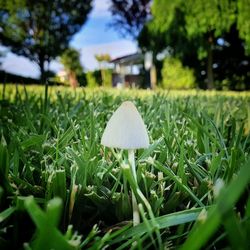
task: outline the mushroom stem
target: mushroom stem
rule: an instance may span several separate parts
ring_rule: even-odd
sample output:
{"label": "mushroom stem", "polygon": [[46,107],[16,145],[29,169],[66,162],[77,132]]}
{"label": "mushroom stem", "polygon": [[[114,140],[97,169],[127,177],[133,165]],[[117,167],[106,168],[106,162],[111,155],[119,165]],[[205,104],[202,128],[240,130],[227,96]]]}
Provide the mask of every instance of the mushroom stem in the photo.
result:
{"label": "mushroom stem", "polygon": [[[133,225],[135,226],[139,224],[140,222],[139,210],[135,195],[132,189],[132,199],[133,217]],[[132,173],[136,183],[137,183],[137,178],[135,164],[135,158],[134,151],[133,149],[129,149],[128,152],[128,157],[129,163],[131,167]]]}

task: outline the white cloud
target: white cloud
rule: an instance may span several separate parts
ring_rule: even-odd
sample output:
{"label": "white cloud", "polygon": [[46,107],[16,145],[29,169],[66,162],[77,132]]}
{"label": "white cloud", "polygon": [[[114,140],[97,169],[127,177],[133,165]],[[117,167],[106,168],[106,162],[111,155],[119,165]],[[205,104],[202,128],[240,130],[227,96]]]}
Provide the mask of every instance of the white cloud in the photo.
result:
{"label": "white cloud", "polygon": [[[83,66],[86,70],[92,70],[98,68],[98,64],[95,58],[95,54],[102,54],[107,53],[113,58],[123,56],[129,54],[136,53],[137,49],[136,43],[128,40],[123,39],[121,40],[104,44],[92,45],[87,46],[79,48],[81,55],[81,62]],[[6,71],[15,74],[37,78],[38,78],[40,73],[37,65],[24,57],[18,56],[10,52],[3,58],[1,68]],[[50,63],[50,69],[56,73],[64,67],[57,61],[55,60]]]}
{"label": "white cloud", "polygon": [[98,68],[98,64],[95,58],[95,54],[108,54],[113,58],[114,58],[134,53],[137,51],[137,47],[135,42],[130,41],[123,39],[125,40],[121,40],[109,43],[103,44],[94,45],[86,46],[80,49],[81,53],[81,62],[85,69],[90,70],[94,70],[92,69]]}
{"label": "white cloud", "polygon": [[93,4],[93,8],[90,14],[90,17],[94,18],[97,17],[104,17],[109,16],[112,14],[109,12],[110,0],[95,0]]}
{"label": "white cloud", "polygon": [[1,69],[6,70],[7,72],[19,75],[32,77],[35,78],[39,77],[39,69],[37,65],[24,57],[20,56],[18,56],[10,52],[2,59],[2,62]]}
{"label": "white cloud", "polygon": [[[10,52],[8,52],[4,58],[3,57],[2,62],[1,69],[7,71],[7,72],[19,75],[24,76],[35,78],[39,78],[40,74],[39,68],[37,64],[33,62],[22,56],[18,56]],[[57,72],[63,68],[61,64],[55,60],[51,62],[50,66],[50,70]]]}
{"label": "white cloud", "polygon": [[58,60],[55,60],[51,62],[50,65],[50,70],[54,72],[58,72],[63,69],[63,67],[61,63],[60,64]]}

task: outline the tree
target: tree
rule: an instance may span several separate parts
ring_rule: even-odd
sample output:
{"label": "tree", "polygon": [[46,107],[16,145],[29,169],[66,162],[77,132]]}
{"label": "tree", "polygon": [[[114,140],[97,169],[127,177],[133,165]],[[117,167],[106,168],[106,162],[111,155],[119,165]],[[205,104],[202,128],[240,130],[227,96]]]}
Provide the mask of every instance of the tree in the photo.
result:
{"label": "tree", "polygon": [[[207,59],[207,73],[208,87],[209,89],[213,88],[214,81],[213,72],[213,48],[216,42],[216,38],[220,37],[224,33],[229,31],[231,26],[235,21],[235,8],[236,10],[235,2],[228,0],[224,1],[212,0],[208,1],[202,0],[196,0],[192,1],[188,0],[185,3],[185,14],[187,34],[191,37],[195,37],[200,36],[204,37],[204,43],[205,51],[204,55],[206,55]],[[189,5],[192,4],[192,7]]]}
{"label": "tree", "polygon": [[[170,57],[169,56],[180,59],[183,65],[187,66],[194,69],[195,77],[200,80],[200,73],[202,69],[201,67],[202,65],[198,58],[198,54],[200,39],[187,39],[187,33],[184,27],[185,21],[184,14],[182,10],[176,8],[173,13],[172,13],[175,17],[168,27],[166,32],[164,27],[164,29],[160,29],[161,25],[158,25],[157,21],[154,18],[144,25],[144,26],[138,37],[138,42],[140,47],[142,51],[153,51],[154,59],[154,64],[156,65],[158,82],[162,82],[162,74],[163,60],[166,56]],[[159,57],[160,59],[156,59]]]}
{"label": "tree", "polygon": [[73,35],[78,32],[86,20],[88,14],[91,9],[91,4],[92,0],[55,0],[51,1],[41,0],[0,0],[0,40],[3,45],[9,47],[13,53],[26,57],[37,64],[39,66],[41,75],[41,81],[45,83],[45,64],[49,65],[50,61],[62,53],[68,46]]}
{"label": "tree", "polygon": [[61,56],[60,59],[61,63],[63,64],[65,69],[67,72],[70,85],[74,88],[75,88],[78,86],[78,82],[77,77],[81,75],[83,71],[83,69],[80,62],[80,53],[76,50],[72,48],[67,48]]}
{"label": "tree", "polygon": [[100,55],[95,55],[95,57],[99,64],[99,68],[101,73],[101,77],[102,85],[105,86],[105,85],[108,86],[109,84],[109,82],[107,82],[112,80],[108,77],[109,75],[107,71],[107,64],[111,59],[110,55],[108,54],[98,54]]}
{"label": "tree", "polygon": [[[235,1],[227,0],[220,1],[216,0],[207,1],[203,0],[181,0],[177,1],[163,0],[155,0],[152,5],[152,20],[145,25],[139,37],[139,42],[141,47],[153,47],[157,53],[167,49],[169,54],[180,59],[184,65],[195,68],[196,76],[201,79],[205,76],[207,83],[207,88],[212,88],[214,84],[214,72],[226,65],[226,60],[231,59],[232,55],[224,53],[228,46],[238,50],[242,51],[241,47],[243,46],[245,51],[245,56],[250,50],[250,32],[248,28],[250,24],[250,20],[248,16],[250,9],[250,0],[239,0]],[[237,35],[237,40],[242,42],[227,42],[232,40],[232,34]],[[246,58],[242,57],[237,59],[240,64],[245,62]],[[238,32],[231,32],[234,26]],[[222,54],[225,62],[222,62]],[[217,43],[220,40],[222,44]],[[239,47],[235,47],[236,43]],[[225,76],[224,72],[220,72]]]}
{"label": "tree", "polygon": [[[174,16],[173,23],[170,23],[171,28],[167,30],[169,35],[166,35],[165,30],[161,29],[157,25],[157,21],[154,20],[156,17],[151,15],[151,10],[152,0],[142,1],[117,1],[112,0],[111,10],[114,17],[113,25],[124,35],[128,35],[139,41],[139,45],[143,52],[149,51],[153,51],[153,59],[156,66],[157,76],[158,80],[161,80],[161,70],[163,63],[160,61],[156,60],[156,55],[160,52],[168,50],[168,53],[172,54],[173,56],[192,64],[187,66],[198,68],[200,65],[197,55],[197,43],[194,39],[187,42],[186,39],[187,34],[185,34],[183,26],[185,23],[183,12],[175,7],[178,1],[171,1],[168,5],[169,9],[173,10],[173,12],[169,11],[168,15]],[[161,8],[157,9],[156,15],[164,16],[166,14],[164,1],[163,0]],[[195,71],[196,77],[200,76],[196,73],[200,71],[200,69]],[[183,46],[184,41],[189,44],[187,46]]]}
{"label": "tree", "polygon": [[136,39],[139,33],[143,27],[145,23],[149,20],[150,16],[150,12],[151,0],[111,0],[111,3],[110,10],[112,14],[114,19],[112,23],[112,25],[118,29],[121,34],[125,36],[128,35],[132,37],[134,39]]}
{"label": "tree", "polygon": [[248,0],[237,0],[237,29],[239,32],[239,37],[246,43],[245,48],[247,55],[250,55],[250,20],[249,16],[250,10],[250,1]]}
{"label": "tree", "polygon": [[[240,67],[245,65],[249,62],[250,48],[250,20],[249,16],[250,10],[250,0],[192,0],[176,0],[132,1],[112,0],[111,11],[116,18],[113,24],[117,27],[122,34],[129,35],[138,40],[140,48],[144,51],[150,50],[154,52],[154,62],[157,68],[159,78],[163,61],[156,60],[156,55],[163,52],[181,60],[184,65],[195,69],[194,73],[201,87],[210,88],[214,88],[214,80],[220,80],[224,77],[234,76],[233,78],[243,81],[249,81],[249,75],[246,71],[246,67]],[[229,66],[227,60],[233,62],[234,67],[238,63],[237,68],[241,68],[239,75]],[[233,54],[226,54],[229,45],[231,52],[240,50],[240,55]],[[234,89],[236,80],[234,80],[234,83],[230,84]],[[219,40],[225,42],[225,44],[218,44]],[[236,42],[232,35],[237,35]],[[226,67],[231,69],[225,71]],[[243,47],[244,55],[241,52]],[[235,32],[232,30],[236,28]]]}
{"label": "tree", "polygon": [[235,21],[235,2],[228,0],[223,1],[213,0],[208,1],[204,0],[183,0],[179,1],[161,0],[157,0],[153,2],[152,13],[154,17],[155,25],[161,32],[167,32],[172,23],[175,21],[177,10],[184,14],[184,21],[183,26],[186,37],[186,40],[199,40],[200,44],[198,45],[199,57],[207,57],[207,86],[209,89],[213,88],[213,48],[215,45],[216,39],[224,33],[229,31],[230,27]]}

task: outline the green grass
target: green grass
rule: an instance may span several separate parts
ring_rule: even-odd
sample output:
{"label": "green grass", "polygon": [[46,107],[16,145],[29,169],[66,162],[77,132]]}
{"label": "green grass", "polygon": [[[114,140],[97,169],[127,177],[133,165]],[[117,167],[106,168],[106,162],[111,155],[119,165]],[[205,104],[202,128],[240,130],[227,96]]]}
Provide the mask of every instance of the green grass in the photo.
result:
{"label": "green grass", "polygon": [[[49,88],[47,101],[42,87],[32,86],[25,88],[8,85],[0,90],[0,249],[177,249],[249,249],[250,219],[250,94],[246,92],[238,93],[229,92],[179,91],[166,92],[160,91],[120,91],[101,89],[78,89],[74,92],[68,88]],[[140,112],[147,126],[151,144],[148,149],[136,151],[136,158],[138,185],[134,182],[128,163],[128,154],[119,150],[111,150],[99,144],[106,124],[113,112],[125,100],[132,100]],[[132,226],[132,218],[131,189],[138,199],[142,223],[135,227]]]}

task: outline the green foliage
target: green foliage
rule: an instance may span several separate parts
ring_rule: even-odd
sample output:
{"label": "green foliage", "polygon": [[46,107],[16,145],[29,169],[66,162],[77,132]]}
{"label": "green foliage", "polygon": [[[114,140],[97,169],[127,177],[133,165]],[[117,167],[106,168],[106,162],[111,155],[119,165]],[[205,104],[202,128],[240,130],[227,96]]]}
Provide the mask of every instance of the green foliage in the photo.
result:
{"label": "green foliage", "polygon": [[236,9],[235,2],[227,0],[222,1],[214,0],[207,1],[203,0],[197,0],[193,1],[189,0],[187,1],[182,1],[185,5],[185,11],[186,27],[188,35],[192,36],[203,35],[213,31],[215,37],[217,37],[227,30],[228,32],[230,28],[235,21],[235,13]]}
{"label": "green foliage", "polygon": [[101,63],[104,62],[108,62],[112,59],[111,58],[109,54],[96,54],[95,57],[97,61]]}
{"label": "green foliage", "polygon": [[[7,85],[0,93],[2,99],[0,103],[0,173],[0,249],[44,249],[44,245],[49,249],[129,249],[163,249],[167,247],[189,249],[250,248],[247,236],[250,232],[249,168],[250,146],[250,93],[187,91],[163,91],[153,92],[138,90],[118,92],[114,90],[71,89],[60,87],[50,87],[45,109],[42,88],[32,86],[26,88]],[[112,113],[124,100],[132,100],[138,108],[147,126],[151,144],[149,148],[136,151],[136,160],[138,184],[134,183],[128,164],[127,152],[100,146],[100,139],[106,124]],[[131,186],[138,199],[142,223],[135,227],[131,227]]]}
{"label": "green foliage", "polygon": [[103,72],[103,80],[104,78],[103,82],[103,86],[106,87],[112,87],[112,69],[104,69]]}
{"label": "green foliage", "polygon": [[189,89],[194,87],[195,79],[194,75],[192,70],[188,68],[183,66],[180,60],[174,58],[168,57],[164,60],[162,71],[161,70],[162,76],[162,84],[163,88],[168,89]]}
{"label": "green foliage", "polygon": [[102,85],[106,87],[111,86],[112,80],[111,76],[112,72],[111,71],[107,66],[111,58],[109,54],[97,54],[99,55],[95,55],[95,57],[99,64],[99,67],[101,74]]}
{"label": "green foliage", "polygon": [[250,34],[249,30],[250,22],[249,14],[250,10],[250,4],[249,0],[238,0],[237,3],[238,16],[237,17],[237,29],[238,27],[240,37],[244,40],[246,44],[245,49],[249,56],[250,54]]}
{"label": "green foliage", "polygon": [[[200,249],[204,245],[211,235],[215,232],[221,222],[226,229],[228,234],[227,236],[232,245],[233,249],[246,249],[250,246],[247,240],[247,228],[242,228],[233,210],[233,206],[239,198],[243,192],[245,187],[250,181],[250,175],[249,168],[250,160],[244,164],[237,178],[230,183],[227,188],[222,189],[219,196],[215,206],[209,210],[209,213],[204,215],[205,218],[201,218],[195,226],[191,232],[190,236],[182,247],[182,249]],[[249,219],[246,215],[245,219],[247,219],[249,224]]]}
{"label": "green foliage", "polygon": [[91,88],[95,88],[95,87],[99,86],[99,85],[94,74],[94,72],[90,71],[89,71],[86,73],[87,87]]}
{"label": "green foliage", "polygon": [[[226,1],[213,0],[209,1],[201,0],[194,1],[190,0],[186,1],[182,0],[175,1],[165,0],[154,0],[152,6],[152,17],[149,22],[145,25],[139,37],[139,44],[144,50],[148,49],[153,50],[155,54],[164,51],[169,55],[180,59],[184,65],[194,69],[196,78],[201,87],[205,87],[205,81],[208,88],[214,87],[213,84],[214,79],[220,82],[224,80],[229,81],[230,89],[236,89],[238,85],[243,85],[246,90],[248,86],[249,79],[248,70],[246,65],[250,63],[249,54],[249,8],[250,4],[249,0]],[[222,43],[218,43],[219,37]],[[237,83],[238,78],[241,83]]]}
{"label": "green foliage", "polygon": [[[57,228],[61,216],[62,206],[62,202],[60,198],[55,198],[49,201],[46,207],[46,212],[43,212],[36,203],[33,197],[27,197],[24,201],[24,205],[33,221],[36,225],[37,231],[33,240],[31,244],[32,249],[37,250],[43,250],[45,245],[47,249],[57,249],[68,250],[75,249],[74,243],[77,243],[74,238],[70,239],[67,235],[67,231],[64,237]],[[77,238],[80,240],[80,237]]]}
{"label": "green foliage", "polygon": [[73,48],[67,48],[60,57],[60,60],[66,70],[66,71],[70,72],[74,72],[77,76],[81,75],[83,70],[82,66],[80,62],[80,52],[77,50]]}
{"label": "green foliage", "polygon": [[[86,80],[87,84],[86,86],[90,88],[94,88],[99,86],[110,87],[112,86],[112,70],[110,69],[103,69],[102,71],[98,70],[92,71],[87,71],[86,76]],[[103,78],[103,82],[102,80]]]}
{"label": "green foliage", "polygon": [[81,75],[82,77],[83,70],[82,66],[80,62],[80,52],[73,48],[69,48],[64,51],[60,58],[61,63],[64,65],[65,70],[67,73],[67,77],[69,82],[72,87],[76,87],[78,84],[78,80]]}
{"label": "green foliage", "polygon": [[[190,37],[196,37],[203,36],[211,32],[216,37],[220,36],[225,32],[229,31],[230,27],[237,21],[241,22],[242,26],[247,25],[249,17],[246,17],[247,9],[243,10],[243,6],[247,6],[250,4],[244,3],[240,0],[236,1],[232,1],[226,0],[225,1],[211,0],[212,1],[198,0],[193,1],[191,0],[185,1],[181,0],[177,1],[163,0],[155,0],[152,5],[153,23],[153,27],[163,33],[167,32],[173,23],[174,23],[178,13],[183,13],[185,18],[185,23],[183,23],[184,29],[181,31],[183,32],[187,31],[187,35]],[[243,34],[247,30],[241,32],[240,28],[245,29],[238,25],[239,31]],[[237,19],[238,15],[240,17]]]}
{"label": "green foliage", "polygon": [[[178,8],[183,5],[181,0],[176,1],[166,0],[154,0],[151,8],[154,19],[153,18],[154,27],[161,32],[165,32],[169,27],[172,22],[174,21],[176,12],[174,11]],[[167,11],[167,15],[166,13]]]}

